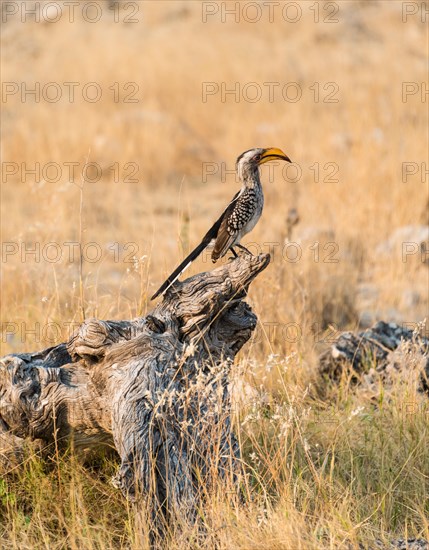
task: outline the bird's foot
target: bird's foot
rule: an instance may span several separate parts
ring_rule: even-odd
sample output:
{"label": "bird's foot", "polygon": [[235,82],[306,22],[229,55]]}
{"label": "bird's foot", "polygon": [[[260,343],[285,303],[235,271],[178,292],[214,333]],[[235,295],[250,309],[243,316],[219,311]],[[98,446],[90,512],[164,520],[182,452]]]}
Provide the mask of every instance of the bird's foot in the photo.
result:
{"label": "bird's foot", "polygon": [[246,254],[252,256],[254,255],[247,249],[247,248],[240,244],[235,245],[240,249]]}
{"label": "bird's foot", "polygon": [[237,258],[238,258],[238,256],[233,247],[229,247],[231,248],[229,249],[232,253],[234,255],[230,257],[229,256],[228,261],[232,261]]}

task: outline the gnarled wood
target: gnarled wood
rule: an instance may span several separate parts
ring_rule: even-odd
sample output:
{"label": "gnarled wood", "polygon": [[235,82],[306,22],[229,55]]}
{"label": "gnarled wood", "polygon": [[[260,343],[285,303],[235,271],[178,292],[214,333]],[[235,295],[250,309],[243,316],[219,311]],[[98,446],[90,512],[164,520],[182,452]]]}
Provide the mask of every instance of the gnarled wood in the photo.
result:
{"label": "gnarled wood", "polygon": [[231,430],[228,376],[232,360],[254,330],[257,319],[243,299],[252,280],[268,265],[270,258],[266,255],[251,257],[246,255],[212,271],[176,283],[148,316],[130,321],[103,321],[92,319],[86,320],[68,342],[40,352],[7,356],[0,361],[0,429],[4,452],[19,451],[19,442],[26,438],[41,440],[45,444],[67,445],[72,440],[76,450],[97,452],[100,448],[114,446],[122,461],[115,483],[130,498],[148,494],[154,509],[172,510],[179,506],[182,514],[192,517],[203,486],[207,488],[216,476],[227,477],[237,471],[238,446]]}
{"label": "gnarled wood", "polygon": [[393,372],[403,370],[405,377],[409,380],[411,365],[418,368],[414,370],[419,380],[419,389],[429,393],[429,339],[417,330],[412,330],[406,326],[379,321],[373,327],[357,333],[349,331],[341,333],[334,343],[324,352],[319,356],[319,371],[321,375],[335,381],[339,380],[344,370],[350,365],[355,375],[365,375],[368,380],[371,370],[387,382]]}

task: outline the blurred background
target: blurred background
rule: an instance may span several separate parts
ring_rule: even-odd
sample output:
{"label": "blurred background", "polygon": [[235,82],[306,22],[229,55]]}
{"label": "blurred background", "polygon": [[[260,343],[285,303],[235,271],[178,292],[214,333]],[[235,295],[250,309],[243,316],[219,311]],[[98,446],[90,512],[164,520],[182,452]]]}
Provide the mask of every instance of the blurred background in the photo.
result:
{"label": "blurred background", "polygon": [[[40,348],[66,339],[83,317],[122,319],[143,315],[154,306],[147,300],[188,251],[194,247],[240,186],[233,173],[236,157],[249,147],[280,147],[294,160],[294,166],[265,165],[262,174],[266,199],[263,218],[244,243],[257,252],[273,252],[273,262],[251,287],[249,300],[261,323],[245,353],[255,357],[299,351],[311,364],[315,355],[339,330],[368,326],[378,319],[412,324],[425,318],[428,306],[428,186],[427,30],[423,2],[363,1],[337,2],[83,2],[74,7],[60,2],[2,2],[2,282],[2,354]],[[207,253],[186,274],[213,268]]]}

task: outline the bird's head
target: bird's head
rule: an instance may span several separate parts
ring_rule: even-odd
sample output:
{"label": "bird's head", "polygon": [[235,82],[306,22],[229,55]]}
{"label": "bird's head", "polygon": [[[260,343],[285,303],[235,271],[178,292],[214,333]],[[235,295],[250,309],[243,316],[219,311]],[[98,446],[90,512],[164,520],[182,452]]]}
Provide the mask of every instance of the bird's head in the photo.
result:
{"label": "bird's head", "polygon": [[258,167],[263,164],[270,161],[279,160],[290,162],[292,162],[288,156],[280,149],[276,148],[256,148],[245,151],[237,158],[236,165],[237,173],[242,180],[245,179],[246,175],[250,175],[258,171]]}

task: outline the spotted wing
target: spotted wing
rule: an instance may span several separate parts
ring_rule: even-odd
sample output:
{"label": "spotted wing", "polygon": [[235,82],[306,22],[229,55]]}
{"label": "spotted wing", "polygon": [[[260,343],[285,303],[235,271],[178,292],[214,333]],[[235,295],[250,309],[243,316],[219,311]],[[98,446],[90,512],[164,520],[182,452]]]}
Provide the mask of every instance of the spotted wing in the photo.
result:
{"label": "spotted wing", "polygon": [[256,198],[255,193],[251,190],[245,188],[244,192],[237,194],[228,206],[224,213],[219,229],[212,254],[212,261],[216,261],[227,253],[230,247],[234,245],[239,234],[251,219],[255,212],[256,208]]}

